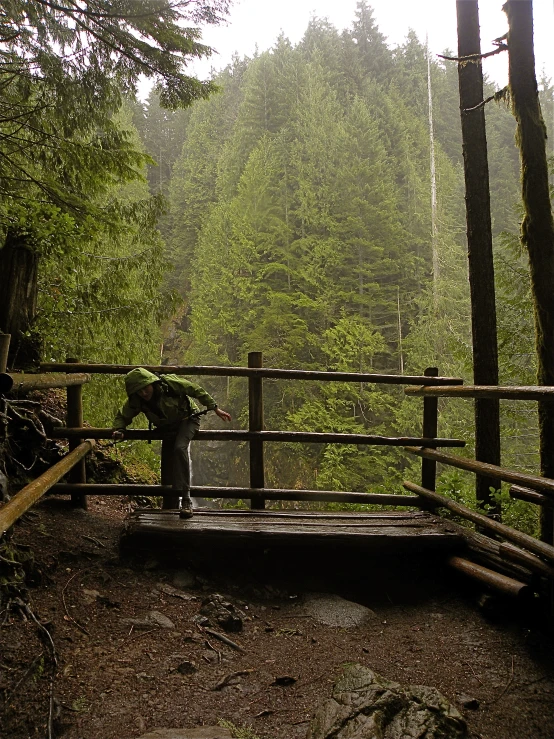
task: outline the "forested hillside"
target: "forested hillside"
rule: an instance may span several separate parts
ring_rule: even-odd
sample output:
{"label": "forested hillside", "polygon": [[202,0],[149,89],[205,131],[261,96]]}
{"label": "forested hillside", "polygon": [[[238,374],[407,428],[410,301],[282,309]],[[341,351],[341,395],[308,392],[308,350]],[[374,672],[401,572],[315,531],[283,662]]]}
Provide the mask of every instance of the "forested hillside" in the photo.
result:
{"label": "forested hillside", "polygon": [[[341,33],[322,19],[313,19],[298,46],[280,36],[273,49],[250,59],[237,59],[216,79],[222,91],[186,113],[163,115],[154,93],[134,114],[149,152],[159,163],[148,172],[151,189],[168,195],[170,209],[161,226],[173,268],[168,282],[183,298],[182,311],[166,339],[167,361],[190,364],[245,364],[248,351],[262,350],[267,366],[418,374],[427,366],[438,365],[441,373],[472,379],[472,362],[457,64],[431,58],[432,136],[429,121],[427,47],[411,32],[399,48],[388,48],[367,2],[360,2],[351,28]],[[533,336],[526,261],[517,244],[519,169],[512,114],[504,104],[490,103],[487,118],[500,327],[501,382],[533,383]],[[268,428],[371,433],[418,433],[420,403],[404,401],[400,391],[365,385],[300,385],[266,380],[266,422]],[[290,449],[271,450],[269,485],[374,490],[398,480],[406,462],[398,451],[295,447],[293,464]],[[533,410],[503,418],[507,440],[504,451],[506,463],[536,469],[536,441]],[[442,408],[441,433],[472,440],[472,408],[457,401]],[[244,383],[214,386],[241,420],[246,412]],[[436,164],[437,209],[432,215],[430,154],[432,137]],[[542,80],[547,122],[552,125],[552,87]],[[240,463],[230,467],[231,482],[245,482]],[[453,495],[464,486],[457,472],[449,475]]]}
{"label": "forested hillside", "polygon": [[[62,360],[69,355],[101,362],[245,365],[249,351],[262,351],[267,367],[420,374],[426,366],[438,366],[442,375],[473,377],[457,63],[428,55],[425,44],[410,31],[400,47],[390,47],[376,25],[370,5],[362,0],[348,30],[337,30],[324,19],[313,18],[298,45],[281,35],[272,49],[250,58],[237,58],[211,82],[176,77],[154,48],[144,52],[159,82],[144,103],[133,96],[142,60],[118,67],[117,55],[92,45],[83,57],[60,62],[49,42],[63,31],[68,47],[79,38],[47,9],[32,21],[49,29],[45,36],[15,35],[0,72],[18,71],[2,89],[0,225],[4,246],[0,252],[4,274],[26,274],[31,291],[23,303],[30,308],[15,327],[13,366],[33,366],[37,359]],[[501,383],[531,384],[535,379],[533,329],[527,258],[519,246],[519,164],[513,116],[504,102],[486,104],[493,218]],[[266,428],[384,434],[419,434],[422,402],[405,399],[400,389],[383,385],[264,382]],[[393,491],[410,462],[399,450],[329,446],[267,446],[267,486]],[[535,408],[503,406],[503,464],[536,471],[538,467]],[[195,483],[246,484],[246,449],[231,445],[204,456]],[[109,425],[123,392],[120,383],[97,378],[85,396],[85,417],[95,425]],[[441,404],[440,434],[466,439],[472,456],[473,418],[471,404],[457,401]],[[246,384],[242,379],[205,381],[242,427],[247,421]],[[175,38],[165,37],[163,23],[152,31],[170,51],[177,37],[185,55],[207,56],[195,28],[181,29]],[[198,0],[190,22],[218,22],[228,9],[225,0]],[[451,495],[468,498],[471,484],[452,470],[441,478]],[[554,87],[543,77],[540,89],[547,128],[553,132]],[[35,74],[27,62],[34,54],[48,74]],[[511,515],[524,515],[523,504],[512,504]],[[23,266],[9,260],[13,254],[26,255]],[[106,40],[117,38],[117,29],[109,24]],[[146,445],[139,455],[152,457]]]}

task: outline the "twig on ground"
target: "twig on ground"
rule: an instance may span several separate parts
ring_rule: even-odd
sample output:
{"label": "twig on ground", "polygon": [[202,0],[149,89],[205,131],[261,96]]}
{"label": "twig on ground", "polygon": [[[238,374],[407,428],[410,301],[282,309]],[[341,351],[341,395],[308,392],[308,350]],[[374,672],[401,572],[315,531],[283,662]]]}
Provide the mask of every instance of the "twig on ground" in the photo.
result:
{"label": "twig on ground", "polygon": [[243,652],[247,651],[243,647],[233,641],[224,635],[211,629],[207,627],[202,627],[205,632],[218,639],[229,646],[238,651]]}
{"label": "twig on ground", "polygon": [[58,664],[56,648],[49,630],[41,623],[32,610],[29,605],[19,598],[15,598],[13,602],[30,618],[35,622],[38,627],[40,632],[46,636],[51,653],[52,669],[51,671],[50,682],[48,720],[47,724],[48,728],[48,739],[53,739],[54,688],[54,684],[55,676]]}
{"label": "twig on ground", "polygon": [[[21,684],[28,676],[38,661],[44,656],[44,652],[41,651],[32,661],[22,676],[11,691],[7,693],[4,700],[5,705],[11,697],[17,690]],[[11,670],[17,668],[7,668],[7,669]],[[6,668],[3,664],[2,668]]]}
{"label": "twig on ground", "polygon": [[91,542],[102,548],[106,548],[106,545],[104,544],[94,537],[87,535],[82,535],[82,538]]}
{"label": "twig on ground", "polygon": [[212,691],[218,691],[229,685],[233,679],[251,674],[253,672],[253,668],[243,670],[239,670],[231,673],[227,675],[212,687]]}
{"label": "twig on ground", "polygon": [[65,585],[62,590],[62,601],[67,619],[71,622],[77,626],[77,628],[90,637],[89,631],[85,627],[80,624],[69,614],[65,598],[65,593],[68,587],[71,582],[77,575],[81,574],[81,571],[78,571],[71,576]]}
{"label": "twig on ground", "polygon": [[480,684],[482,686],[484,686],[484,684],[475,672],[470,662],[464,662],[463,664],[469,667],[472,673],[475,678]]}
{"label": "twig on ground", "polygon": [[503,696],[507,693],[513,682],[514,678],[514,664],[515,658],[512,654],[511,669],[511,673],[509,679],[500,695],[491,702],[495,703],[501,700]]}
{"label": "twig on ground", "polygon": [[205,645],[210,649],[216,653],[218,657],[218,662],[221,663],[222,659],[222,657],[221,652],[214,647],[207,638],[206,640],[205,638]]}
{"label": "twig on ground", "polygon": [[159,630],[159,627],[157,627],[140,633],[133,638],[132,641],[135,641],[145,636],[146,635],[150,634]]}

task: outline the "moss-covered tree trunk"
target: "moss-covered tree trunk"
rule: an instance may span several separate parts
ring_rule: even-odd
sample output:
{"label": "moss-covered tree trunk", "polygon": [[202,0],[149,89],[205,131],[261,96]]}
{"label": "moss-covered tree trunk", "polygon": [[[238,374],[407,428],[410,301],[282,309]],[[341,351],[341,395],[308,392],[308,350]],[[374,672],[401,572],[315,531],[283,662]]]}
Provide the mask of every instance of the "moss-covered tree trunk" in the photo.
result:
{"label": "moss-covered tree trunk", "polygon": [[0,330],[12,335],[8,360],[8,366],[28,367],[39,360],[39,354],[36,342],[30,334],[36,314],[38,289],[38,253],[29,246],[24,236],[7,231],[4,243],[0,250]]}
{"label": "moss-covered tree trunk", "polygon": [[[532,6],[531,0],[508,0],[503,7],[508,17],[509,79],[513,111],[517,122],[517,141],[520,148],[524,213],[522,225],[522,241],[528,250],[534,306],[538,379],[540,385],[554,385],[554,222],[550,200],[546,148],[546,130],[540,107],[535,70]],[[554,404],[540,400],[538,406],[540,441],[541,474],[554,479]],[[551,510],[543,508],[541,520],[541,533],[543,540],[553,543],[553,520]]]}
{"label": "moss-covered tree trunk", "polygon": [[[480,38],[478,0],[457,0],[458,44],[458,57],[477,55],[475,62],[458,62],[458,72],[466,196],[466,212],[472,323],[474,384],[497,385],[499,381],[494,269],[493,260],[488,160],[484,108],[478,104],[483,100],[483,78],[480,57]],[[500,465],[500,432],[499,401],[487,399],[475,399],[475,451],[477,460]],[[476,484],[476,498],[480,505],[490,507],[490,512],[500,516],[500,506],[495,504],[490,491],[498,486],[493,479],[477,475]]]}

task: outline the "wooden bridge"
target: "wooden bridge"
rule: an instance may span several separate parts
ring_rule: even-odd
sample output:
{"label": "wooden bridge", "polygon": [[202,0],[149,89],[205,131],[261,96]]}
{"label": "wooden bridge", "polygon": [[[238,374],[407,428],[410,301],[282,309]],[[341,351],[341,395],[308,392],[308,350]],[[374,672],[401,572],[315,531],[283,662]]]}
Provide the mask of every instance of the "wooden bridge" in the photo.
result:
{"label": "wooden bridge", "polygon": [[[554,480],[521,473],[436,450],[440,447],[463,447],[464,440],[438,438],[438,396],[448,396],[538,399],[554,393],[554,388],[506,388],[462,387],[461,379],[440,377],[433,367],[420,376],[405,376],[263,368],[261,353],[250,353],[248,367],[147,367],[155,372],[191,375],[243,376],[249,384],[249,428],[245,430],[211,430],[198,432],[198,440],[224,439],[249,442],[250,486],[245,488],[195,487],[190,494],[206,500],[212,498],[250,500],[250,509],[219,509],[205,505],[197,509],[192,519],[180,519],[174,492],[166,479],[156,486],[91,484],[86,481],[84,458],[93,449],[96,439],[111,438],[111,429],[86,428],[83,423],[81,391],[92,373],[126,374],[132,366],[79,364],[76,360],[42,366],[43,374],[0,375],[0,393],[6,394],[41,387],[67,387],[67,427],[50,432],[52,437],[69,439],[70,450],[67,456],[13,497],[0,511],[0,537],[46,492],[71,496],[74,505],[86,506],[87,495],[144,495],[162,497],[164,504],[161,510],[139,510],[129,516],[122,541],[126,546],[143,548],[176,546],[181,550],[200,545],[243,546],[348,547],[374,552],[416,553],[433,552],[457,570],[507,594],[518,597],[533,591],[542,595],[550,594],[554,577],[554,542],[542,541],[508,527],[493,518],[470,509],[435,492],[436,466],[439,462],[492,479],[512,483],[511,496],[540,505],[551,517],[554,504]],[[263,378],[398,384],[408,385],[405,393],[423,396],[422,433],[421,437],[396,437],[263,430]],[[421,458],[421,484],[404,481],[405,495],[312,490],[269,489],[265,487],[264,443],[281,441],[300,443],[331,443],[399,446]],[[269,510],[265,504],[270,501],[319,502],[370,506],[364,511]],[[126,439],[162,438],[159,432],[127,430]],[[443,509],[476,525],[475,530],[438,514]]]}

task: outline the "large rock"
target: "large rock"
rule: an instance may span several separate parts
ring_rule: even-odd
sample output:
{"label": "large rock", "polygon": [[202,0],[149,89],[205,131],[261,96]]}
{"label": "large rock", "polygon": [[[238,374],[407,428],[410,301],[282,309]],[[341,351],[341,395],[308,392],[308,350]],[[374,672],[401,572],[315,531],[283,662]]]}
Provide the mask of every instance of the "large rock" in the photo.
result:
{"label": "large rock", "polygon": [[306,594],[304,605],[304,610],[317,621],[323,625],[348,629],[360,626],[377,615],[374,611],[358,603],[346,600],[336,594],[314,593]]}
{"label": "large rock", "polygon": [[405,686],[386,680],[362,665],[354,664],[348,666],[334,687],[332,697],[317,710],[306,739],[468,739],[467,726],[461,714],[435,688],[424,686]]}
{"label": "large rock", "polygon": [[240,632],[243,627],[243,620],[246,614],[220,594],[214,593],[204,600],[200,609],[200,614],[208,619],[209,624],[213,626],[219,626],[229,632]]}

